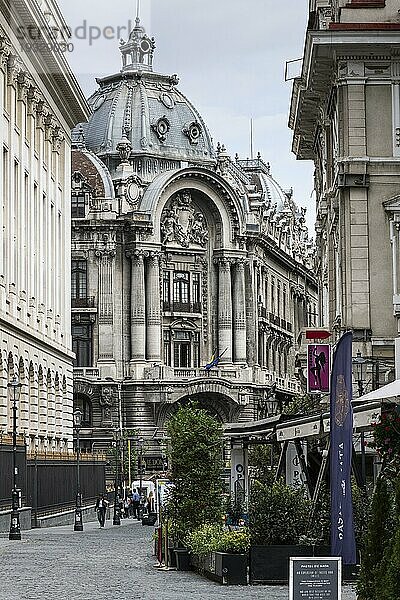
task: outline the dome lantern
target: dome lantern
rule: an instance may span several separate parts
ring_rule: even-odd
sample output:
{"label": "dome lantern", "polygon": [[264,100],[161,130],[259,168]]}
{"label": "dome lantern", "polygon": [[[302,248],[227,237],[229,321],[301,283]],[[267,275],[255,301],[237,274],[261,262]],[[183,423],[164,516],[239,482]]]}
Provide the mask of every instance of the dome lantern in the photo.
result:
{"label": "dome lantern", "polygon": [[135,22],[135,26],[129,36],[128,41],[121,40],[120,45],[120,49],[122,56],[122,72],[131,71],[153,71],[153,60],[154,50],[156,46],[154,38],[147,36],[145,29],[140,23],[140,19],[138,15]]}

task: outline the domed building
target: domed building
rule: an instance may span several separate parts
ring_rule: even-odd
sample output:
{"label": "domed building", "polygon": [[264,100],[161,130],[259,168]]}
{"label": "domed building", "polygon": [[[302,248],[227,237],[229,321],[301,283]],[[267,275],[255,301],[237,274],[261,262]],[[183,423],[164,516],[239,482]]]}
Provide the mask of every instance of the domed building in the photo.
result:
{"label": "domed building", "polygon": [[88,449],[107,448],[116,428],[133,431],[144,439],[147,471],[152,473],[163,469],[162,435],[169,416],[181,404],[195,398],[223,422],[252,421],[275,413],[301,389],[294,369],[301,328],[317,324],[317,285],[313,270],[313,247],[305,223],[304,209],[297,208],[290,191],[284,191],[271,175],[270,166],[262,159],[232,159],[221,144],[216,147],[200,114],[178,88],[178,76],[161,75],[153,71],[154,39],[148,37],[138,18],[128,41],[121,42],[122,70],[117,74],[98,80],[98,89],[89,100],[93,113],[88,123],[74,129],[72,189],[72,334],[76,356],[74,392],[76,405],[83,411],[82,444]]}

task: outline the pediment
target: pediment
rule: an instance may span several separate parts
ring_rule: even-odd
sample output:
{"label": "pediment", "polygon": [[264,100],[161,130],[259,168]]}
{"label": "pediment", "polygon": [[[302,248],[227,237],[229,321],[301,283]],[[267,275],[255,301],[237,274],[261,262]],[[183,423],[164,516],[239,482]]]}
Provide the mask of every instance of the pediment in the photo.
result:
{"label": "pediment", "polygon": [[393,213],[400,213],[400,194],[397,195],[383,202],[383,206],[384,206],[386,212]]}

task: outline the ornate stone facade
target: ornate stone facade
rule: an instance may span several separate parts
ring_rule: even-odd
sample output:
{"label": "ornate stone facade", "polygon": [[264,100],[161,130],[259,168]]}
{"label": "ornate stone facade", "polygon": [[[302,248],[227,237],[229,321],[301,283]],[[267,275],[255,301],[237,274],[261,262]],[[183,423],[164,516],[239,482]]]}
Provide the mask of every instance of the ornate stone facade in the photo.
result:
{"label": "ornate stone facade", "polygon": [[[66,250],[70,242],[70,161],[71,143],[70,128],[88,116],[88,107],[81,91],[72,77],[62,53],[46,48],[51,38],[49,21],[62,32],[64,28],[58,9],[51,0],[47,0],[46,11],[37,2],[13,3],[0,16],[0,98],[2,162],[0,170],[0,194],[3,202],[0,211],[0,329],[1,333],[0,360],[0,431],[10,433],[12,429],[11,404],[7,395],[7,385],[15,374],[22,384],[17,426],[19,433],[24,434],[28,450],[72,451],[72,366],[70,309],[70,252]],[[17,38],[17,26],[23,31],[41,31],[46,47],[21,50],[21,39]],[[56,76],[58,85],[45,85],[44,73]]]}
{"label": "ornate stone facade", "polygon": [[334,331],[336,337],[349,328],[354,331],[355,348],[375,366],[368,378],[374,389],[394,378],[394,358],[396,354],[396,376],[400,378],[400,314],[398,310],[398,274],[399,257],[397,228],[400,175],[400,153],[398,133],[400,124],[399,62],[400,46],[400,25],[397,2],[390,0],[335,0],[327,1],[313,0],[310,5],[310,19],[306,37],[302,75],[294,81],[290,125],[294,132],[293,150],[299,159],[313,160],[315,164],[315,186],[317,197],[317,257],[316,270],[320,284],[320,300],[322,323]]}
{"label": "ornate stone facade", "polygon": [[[253,420],[267,415],[263,400],[266,389],[275,388],[277,401],[269,403],[270,413],[300,390],[294,366],[299,346],[298,336],[304,325],[317,325],[317,288],[313,270],[313,244],[305,230],[304,211],[296,206],[291,191],[283,191],[260,156],[252,160],[231,159],[222,145],[214,150],[207,128],[196,110],[177,88],[177,78],[153,73],[152,54],[123,61],[123,73],[104,78],[90,101],[95,111],[88,125],[76,130],[76,146],[73,152],[73,168],[94,188],[78,217],[80,188],[73,194],[73,279],[76,283],[73,299],[74,344],[79,353],[75,373],[75,383],[90,382],[97,387],[101,410],[94,399],[92,425],[85,439],[108,445],[113,429],[105,430],[103,389],[121,386],[121,402],[111,406],[114,429],[122,421],[127,430],[140,430],[147,440],[146,456],[155,461],[161,450],[157,444],[169,415],[182,402],[196,398],[222,420]],[[101,196],[95,195],[94,185],[99,175],[114,188]],[[146,34],[138,22],[130,40],[130,49],[139,45]],[[82,323],[87,323],[86,352],[82,351]],[[204,368],[216,356],[221,354],[220,363],[208,371]]]}

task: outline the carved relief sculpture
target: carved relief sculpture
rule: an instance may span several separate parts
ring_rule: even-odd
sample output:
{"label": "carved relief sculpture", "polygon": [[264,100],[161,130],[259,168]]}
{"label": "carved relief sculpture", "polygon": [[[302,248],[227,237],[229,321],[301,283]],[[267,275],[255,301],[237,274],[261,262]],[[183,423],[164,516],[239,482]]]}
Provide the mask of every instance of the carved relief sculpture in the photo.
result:
{"label": "carved relief sculpture", "polygon": [[197,245],[205,248],[209,240],[207,225],[204,215],[200,212],[195,212],[192,202],[192,198],[189,191],[186,190],[176,195],[172,201],[169,208],[165,210],[161,223],[162,240],[164,244],[175,242],[186,249],[191,244]]}
{"label": "carved relief sculpture", "polygon": [[99,403],[102,408],[102,424],[110,424],[112,421],[112,408],[114,404],[114,395],[112,387],[102,387]]}

